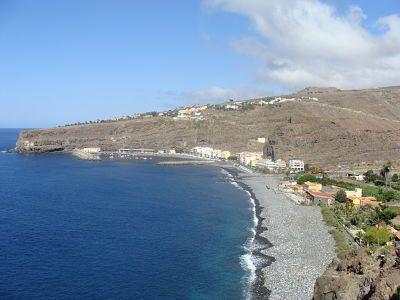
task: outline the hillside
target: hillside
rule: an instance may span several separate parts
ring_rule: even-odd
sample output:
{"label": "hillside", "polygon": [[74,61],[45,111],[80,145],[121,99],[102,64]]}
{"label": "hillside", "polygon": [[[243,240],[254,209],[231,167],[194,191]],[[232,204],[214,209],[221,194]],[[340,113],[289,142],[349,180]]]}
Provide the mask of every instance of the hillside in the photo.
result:
{"label": "hillside", "polygon": [[400,161],[400,86],[376,89],[343,91],[333,88],[309,88],[287,97],[317,97],[318,101],[287,102],[274,105],[257,106],[249,110],[227,111],[210,108],[203,112],[204,120],[174,120],[170,117],[160,116],[115,122],[72,126],[22,132],[17,143],[17,150],[21,152],[43,152],[95,146],[99,146],[104,150],[117,150],[121,148],[142,148],[169,149],[175,147],[183,150],[187,150],[197,145],[207,145],[236,152],[247,150],[260,150],[261,145],[256,142],[258,137],[266,137],[275,142],[275,152],[280,159],[300,158],[310,163],[321,165],[345,165],[388,160]]}

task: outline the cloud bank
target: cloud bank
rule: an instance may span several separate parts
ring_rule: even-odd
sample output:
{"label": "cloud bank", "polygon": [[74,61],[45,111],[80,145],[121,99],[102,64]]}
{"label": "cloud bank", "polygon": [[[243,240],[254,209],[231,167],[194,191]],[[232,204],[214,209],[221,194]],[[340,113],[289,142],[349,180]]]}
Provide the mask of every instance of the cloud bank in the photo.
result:
{"label": "cloud bank", "polygon": [[340,88],[362,88],[395,85],[400,85],[400,15],[385,16],[378,19],[373,33],[366,28],[363,23],[367,17],[361,8],[356,6],[350,7],[346,14],[340,15],[334,7],[318,0],[203,0],[204,6],[215,11],[223,11],[242,15],[248,17],[253,25],[255,33],[254,37],[243,37],[232,42],[232,46],[236,51],[252,57],[258,61],[260,66],[257,75],[260,81],[267,84],[277,84],[289,89],[299,89],[308,86],[334,86]]}

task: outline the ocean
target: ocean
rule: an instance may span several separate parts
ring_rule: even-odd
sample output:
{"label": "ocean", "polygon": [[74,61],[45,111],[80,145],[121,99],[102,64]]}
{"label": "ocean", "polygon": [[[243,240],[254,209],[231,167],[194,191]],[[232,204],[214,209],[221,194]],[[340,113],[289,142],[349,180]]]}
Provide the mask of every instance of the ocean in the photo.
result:
{"label": "ocean", "polygon": [[[245,299],[248,293],[249,281],[254,275],[250,270],[249,257],[245,246],[252,237],[254,224],[253,207],[248,194],[226,180],[228,175],[218,167],[204,166],[172,166],[158,165],[151,161],[107,161],[95,162],[81,161],[66,155],[59,154],[39,155],[25,155],[0,153],[0,299]],[[3,128],[0,132],[0,151],[14,147],[18,134],[18,130]]]}

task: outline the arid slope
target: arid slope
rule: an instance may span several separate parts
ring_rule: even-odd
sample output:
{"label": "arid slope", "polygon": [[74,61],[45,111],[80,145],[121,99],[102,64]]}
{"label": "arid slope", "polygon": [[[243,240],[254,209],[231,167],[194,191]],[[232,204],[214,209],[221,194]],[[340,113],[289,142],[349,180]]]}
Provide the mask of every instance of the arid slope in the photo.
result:
{"label": "arid slope", "polygon": [[318,97],[319,101],[287,103],[257,107],[253,110],[241,111],[225,111],[209,109],[204,113],[205,121],[184,120],[178,121],[165,117],[157,117],[117,122],[64,127],[22,132],[16,148],[22,152],[44,152],[54,150],[99,146],[105,150],[115,150],[126,147],[137,148],[169,149],[174,147],[185,150],[198,145],[207,145],[236,152],[247,150],[259,150],[263,147],[255,141],[259,137],[266,137],[275,142],[275,151],[278,157],[285,159],[294,158],[301,158],[312,164],[327,165],[348,164],[389,160],[400,161],[400,86],[356,91],[343,91],[335,89],[308,88],[294,95]]}

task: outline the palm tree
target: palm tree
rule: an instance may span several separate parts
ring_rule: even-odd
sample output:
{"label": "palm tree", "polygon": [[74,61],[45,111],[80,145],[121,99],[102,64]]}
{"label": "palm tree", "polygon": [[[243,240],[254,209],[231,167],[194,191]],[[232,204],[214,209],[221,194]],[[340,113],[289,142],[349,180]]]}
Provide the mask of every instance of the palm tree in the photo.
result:
{"label": "palm tree", "polygon": [[387,176],[390,172],[392,168],[392,164],[390,161],[388,162],[384,165],[383,166],[381,170],[380,169],[380,174],[383,178],[384,177],[386,185],[387,185]]}

